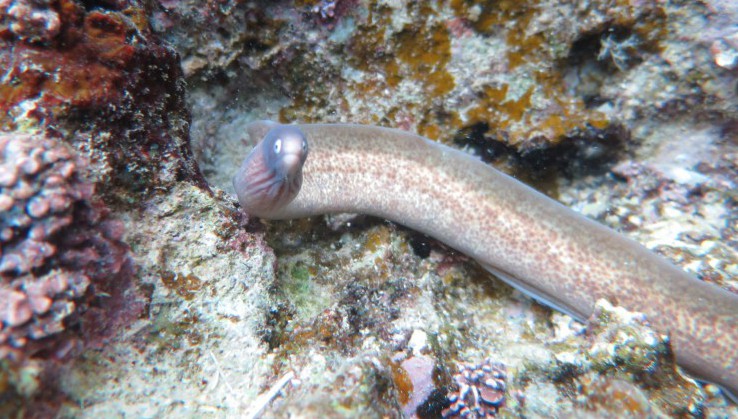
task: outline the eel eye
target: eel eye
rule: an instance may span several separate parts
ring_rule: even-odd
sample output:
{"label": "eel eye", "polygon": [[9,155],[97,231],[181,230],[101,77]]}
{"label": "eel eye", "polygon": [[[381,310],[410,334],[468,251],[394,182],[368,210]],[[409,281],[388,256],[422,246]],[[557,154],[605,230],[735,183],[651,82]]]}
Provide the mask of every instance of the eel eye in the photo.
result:
{"label": "eel eye", "polygon": [[273,149],[275,154],[280,154],[282,147],[282,141],[281,139],[277,139],[274,144]]}

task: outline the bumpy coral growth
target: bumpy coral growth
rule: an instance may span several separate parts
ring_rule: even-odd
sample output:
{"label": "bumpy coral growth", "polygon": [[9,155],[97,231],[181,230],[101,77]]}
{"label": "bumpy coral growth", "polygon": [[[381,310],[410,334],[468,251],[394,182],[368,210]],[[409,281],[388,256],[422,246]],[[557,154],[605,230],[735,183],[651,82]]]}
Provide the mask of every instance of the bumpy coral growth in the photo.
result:
{"label": "bumpy coral growth", "polygon": [[444,418],[474,418],[495,417],[499,409],[505,402],[506,380],[507,376],[504,365],[487,360],[479,365],[467,365],[461,366],[458,373],[454,375],[453,380],[458,389],[447,396],[451,405],[441,413]]}
{"label": "bumpy coral growth", "polygon": [[52,349],[51,355],[62,356],[71,348],[67,339],[42,339],[52,336],[62,338],[69,334],[62,333],[86,311],[90,300],[94,297],[94,284],[108,281],[121,271],[128,258],[128,248],[121,242],[122,228],[117,222],[106,220],[106,209],[93,201],[94,186],[84,179],[85,162],[60,140],[36,135],[2,133],[0,139],[0,262],[0,359],[7,358],[18,360],[34,355],[40,349]]}

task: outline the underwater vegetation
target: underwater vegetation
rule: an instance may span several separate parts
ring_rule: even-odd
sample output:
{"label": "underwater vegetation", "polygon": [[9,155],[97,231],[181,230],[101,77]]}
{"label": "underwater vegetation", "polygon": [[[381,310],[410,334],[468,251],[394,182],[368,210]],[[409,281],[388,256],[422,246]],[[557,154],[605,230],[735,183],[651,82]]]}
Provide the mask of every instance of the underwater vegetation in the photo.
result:
{"label": "underwater vegetation", "polygon": [[285,122],[345,122],[375,124],[408,130],[471,152],[593,218],[622,231],[705,280],[738,291],[738,223],[734,191],[738,177],[737,9],[733,1],[670,2],[621,0],[558,1],[438,0],[423,2],[372,0],[153,0],[0,0],[0,412],[0,416],[238,416],[257,411],[265,416],[449,416],[464,411],[497,416],[726,417],[738,414],[714,386],[699,386],[676,369],[667,339],[656,334],[643,317],[600,302],[600,314],[585,326],[522,297],[460,255],[415,232],[372,218],[347,215],[271,224],[242,214],[231,194],[230,178],[248,149],[245,125],[265,117]]}

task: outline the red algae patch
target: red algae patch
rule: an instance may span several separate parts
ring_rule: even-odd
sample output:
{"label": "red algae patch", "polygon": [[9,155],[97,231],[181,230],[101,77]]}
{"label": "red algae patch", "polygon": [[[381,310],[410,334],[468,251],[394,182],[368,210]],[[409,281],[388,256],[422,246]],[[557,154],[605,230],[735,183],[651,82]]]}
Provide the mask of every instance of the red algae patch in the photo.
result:
{"label": "red algae patch", "polygon": [[9,45],[12,41],[13,35],[21,37],[21,42],[13,42],[13,46],[0,56],[0,67],[6,69],[3,77],[9,82],[0,85],[0,121],[7,125],[11,123],[9,112],[25,100],[38,100],[40,106],[52,112],[89,108],[121,102],[122,96],[120,87],[127,77],[126,70],[130,70],[136,51],[134,39],[140,35],[136,23],[141,20],[139,16],[113,12],[93,11],[86,13],[78,3],[70,0],[61,0],[56,7],[45,9],[46,13],[54,14],[59,22],[59,29],[46,34],[39,40],[25,37],[11,26],[0,34],[0,42]]}

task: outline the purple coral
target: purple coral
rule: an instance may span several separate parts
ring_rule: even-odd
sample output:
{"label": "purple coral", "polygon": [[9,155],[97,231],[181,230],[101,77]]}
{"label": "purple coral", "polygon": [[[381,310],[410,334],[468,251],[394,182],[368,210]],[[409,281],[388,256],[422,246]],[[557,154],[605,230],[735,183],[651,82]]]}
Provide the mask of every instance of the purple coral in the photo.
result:
{"label": "purple coral", "polygon": [[74,334],[64,332],[86,312],[91,299],[122,271],[128,259],[128,248],[121,242],[122,228],[118,222],[106,220],[108,210],[93,198],[94,187],[85,177],[87,163],[69,147],[59,140],[40,135],[0,133],[0,359],[24,360],[43,349],[58,357],[64,355]]}
{"label": "purple coral", "polygon": [[479,365],[465,365],[461,366],[458,373],[452,377],[457,390],[447,396],[451,405],[441,413],[444,418],[474,418],[495,417],[500,407],[504,406],[505,400],[506,381],[507,376],[504,365],[487,360]]}

